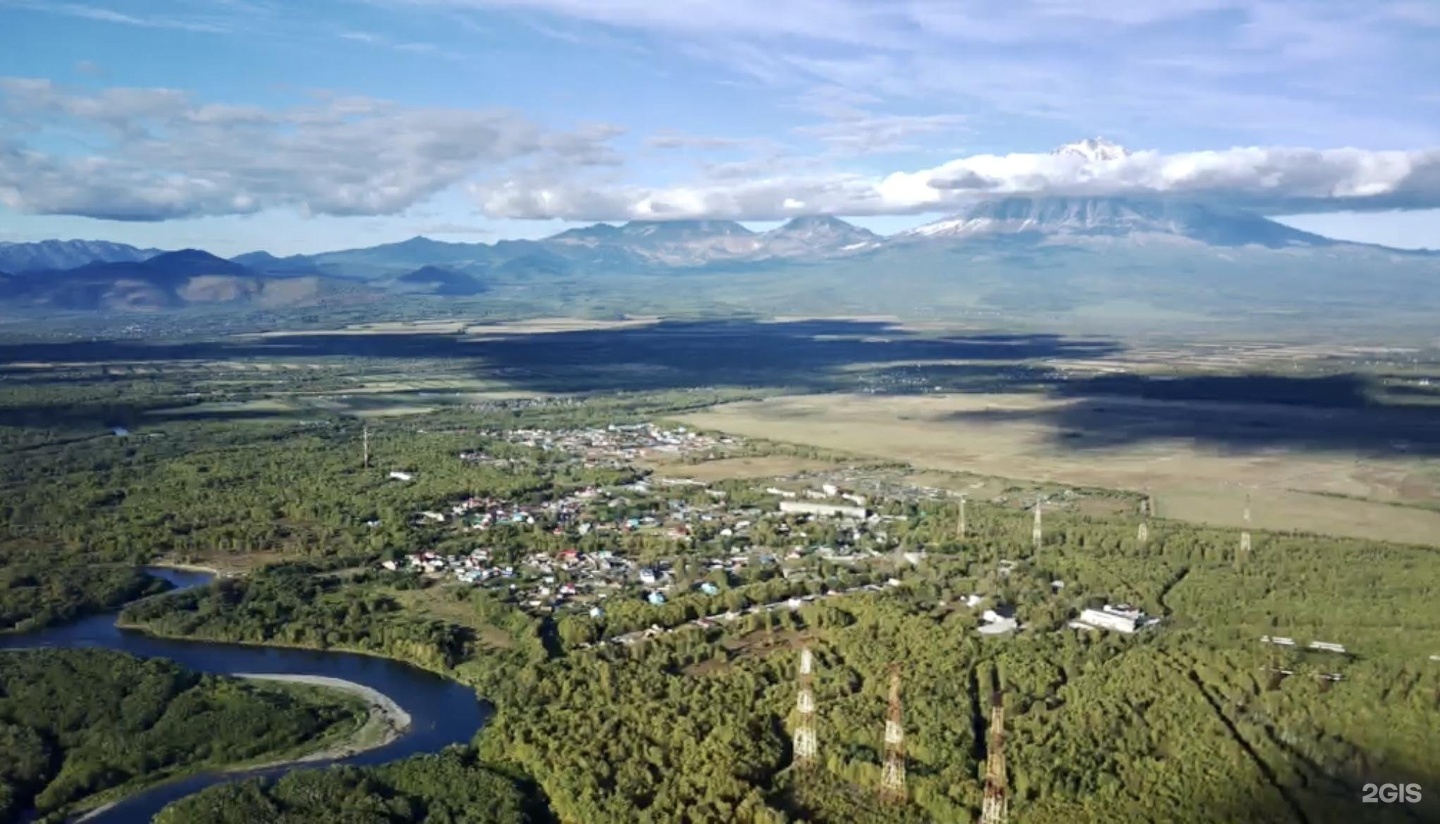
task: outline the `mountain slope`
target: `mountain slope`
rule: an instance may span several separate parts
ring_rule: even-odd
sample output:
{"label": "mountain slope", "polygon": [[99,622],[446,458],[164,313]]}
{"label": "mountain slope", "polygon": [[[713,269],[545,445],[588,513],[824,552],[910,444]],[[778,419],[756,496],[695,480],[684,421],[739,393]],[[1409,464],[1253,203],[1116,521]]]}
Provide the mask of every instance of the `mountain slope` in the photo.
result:
{"label": "mountain slope", "polygon": [[191,249],[161,254],[144,261],[93,263],[71,269],[30,271],[0,283],[0,298],[29,306],[66,310],[144,310],[174,309],[194,306],[250,304],[270,307],[308,304],[346,291],[330,279],[313,276],[267,277],[245,266],[198,250]]}
{"label": "mountain slope", "polygon": [[102,241],[78,240],[45,240],[40,242],[20,243],[0,242],[0,271],[19,272],[73,268],[96,262],[132,262],[141,261],[161,253],[159,249],[142,249],[125,244]]}
{"label": "mountain slope", "polygon": [[445,296],[474,296],[486,291],[487,287],[480,279],[468,274],[436,266],[426,266],[396,278],[390,286],[397,291]]}
{"label": "mountain slope", "polygon": [[1145,236],[1190,240],[1204,245],[1222,247],[1253,245],[1271,248],[1332,246],[1337,242],[1293,228],[1257,215],[1223,210],[1197,203],[1165,199],[1052,197],[1048,198],[1011,198],[981,202],[966,210],[906,232],[894,239],[903,242],[940,239],[973,240],[1004,236],[1025,237],[1037,241],[1061,241],[1087,237],[1134,238]]}
{"label": "mountain slope", "polygon": [[796,217],[781,226],[759,236],[760,249],[765,255],[777,257],[812,257],[848,253],[876,247],[884,240],[881,236],[837,218],[828,216]]}

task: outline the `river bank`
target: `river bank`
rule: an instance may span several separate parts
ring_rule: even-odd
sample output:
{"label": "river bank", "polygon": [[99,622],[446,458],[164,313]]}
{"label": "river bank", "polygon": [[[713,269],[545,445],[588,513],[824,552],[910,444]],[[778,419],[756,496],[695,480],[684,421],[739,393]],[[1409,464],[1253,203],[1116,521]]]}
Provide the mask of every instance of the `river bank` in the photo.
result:
{"label": "river bank", "polygon": [[411,716],[398,704],[387,695],[370,687],[348,680],[317,675],[272,673],[268,674],[246,673],[235,673],[234,677],[260,681],[271,681],[302,684],[346,692],[361,698],[368,704],[369,718],[348,740],[298,758],[280,761],[259,766],[244,766],[240,770],[266,769],[278,766],[341,759],[384,746],[401,737],[412,725]]}
{"label": "river bank", "polygon": [[[223,774],[252,773],[319,762],[337,761],[386,746],[402,737],[412,727],[412,718],[398,703],[380,691],[362,684],[344,679],[315,675],[275,673],[234,673],[233,677],[256,681],[269,681],[310,686],[339,691],[359,697],[367,704],[368,716],[364,723],[343,740],[300,756],[265,762],[247,762],[209,770]],[[94,808],[73,821],[78,824],[98,818],[122,802],[121,798]],[[192,770],[134,790],[141,791],[157,785],[190,777],[202,771]]]}

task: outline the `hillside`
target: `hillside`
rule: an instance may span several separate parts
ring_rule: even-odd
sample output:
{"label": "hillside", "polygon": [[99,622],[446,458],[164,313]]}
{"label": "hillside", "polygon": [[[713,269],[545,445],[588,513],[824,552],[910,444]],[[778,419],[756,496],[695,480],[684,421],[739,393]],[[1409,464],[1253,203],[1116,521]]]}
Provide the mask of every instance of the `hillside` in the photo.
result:
{"label": "hillside", "polygon": [[163,253],[142,261],[94,262],[70,269],[31,271],[0,281],[0,300],[27,307],[60,310],[149,311],[215,305],[250,305],[269,308],[313,304],[325,298],[355,291],[353,286],[338,284],[333,279],[316,276],[283,277],[262,275],[249,267],[194,249]]}

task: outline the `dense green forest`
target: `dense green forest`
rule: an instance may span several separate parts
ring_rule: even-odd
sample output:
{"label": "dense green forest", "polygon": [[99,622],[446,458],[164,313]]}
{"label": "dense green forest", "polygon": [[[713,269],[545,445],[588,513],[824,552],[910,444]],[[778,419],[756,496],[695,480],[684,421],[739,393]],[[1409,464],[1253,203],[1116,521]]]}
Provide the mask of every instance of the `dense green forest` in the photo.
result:
{"label": "dense green forest", "polygon": [[[927,551],[914,565],[889,556],[846,567],[807,556],[793,581],[766,570],[714,576],[700,561],[733,545],[706,526],[689,545],[652,533],[574,534],[552,523],[475,533],[416,525],[414,513],[471,495],[541,503],[585,486],[631,482],[640,470],[584,466],[484,435],[483,430],[591,425],[652,419],[716,400],[718,393],[627,394],[526,406],[488,405],[370,422],[372,468],[360,466],[360,422],[340,415],[174,414],[183,405],[263,399],[266,392],[341,391],[359,374],[347,366],[257,377],[150,378],[0,388],[0,545],[9,578],[38,593],[45,567],[104,570],[96,562],[140,564],[161,555],[253,567],[248,575],[127,608],[123,620],[166,635],[351,649],[405,659],[468,683],[498,711],[467,752],[213,788],[164,812],[166,822],[311,821],[321,809],[353,822],[558,820],[564,823],[970,821],[979,817],[990,691],[1004,692],[1014,822],[1417,821],[1438,817],[1435,792],[1416,807],[1361,805],[1364,783],[1440,782],[1440,609],[1440,553],[1430,549],[1297,534],[1256,533],[1253,552],[1239,555],[1237,532],[1151,519],[1147,542],[1137,540],[1135,517],[1094,518],[1060,507],[1046,511],[1044,546],[1031,549],[1029,515],[1009,504],[970,501],[968,537],[959,541],[952,503],[877,500],[893,549]],[[663,606],[617,591],[602,617],[528,609],[502,587],[447,585],[376,571],[377,562],[422,550],[464,551],[482,545],[504,560],[569,547],[672,560],[681,591]],[[876,803],[888,667],[902,664],[909,802],[900,808]],[[648,626],[675,627],[712,612],[896,579],[900,583],[706,628],[690,627],[630,647],[581,645]],[[820,762],[805,770],[792,766],[796,654],[802,644],[815,652]],[[1081,608],[1126,601],[1164,620],[1136,636],[1085,633],[1066,626]],[[1014,607],[1023,628],[1011,637],[980,637],[969,594]],[[1346,656],[1268,648],[1260,635],[1345,644]],[[774,505],[759,481],[715,484],[736,505]],[[42,616],[36,599],[7,595],[12,625]],[[842,456],[749,442],[737,454],[781,452],[837,461]],[[751,540],[782,548],[792,541],[762,521]],[[838,526],[812,524],[805,543],[837,543]],[[504,466],[460,462],[464,449],[512,460]],[[637,516],[648,502],[633,497],[611,515]],[[702,579],[721,586],[713,597],[688,589]],[[386,481],[390,469],[414,472],[412,483]],[[126,438],[99,429],[112,423],[135,427]],[[1277,682],[1267,667],[1295,673]]]}
{"label": "dense green forest", "polygon": [[87,614],[115,609],[132,600],[167,590],[171,586],[166,582],[148,575],[138,568],[125,566],[53,566],[30,563],[0,565],[0,632],[30,630],[68,621]]}
{"label": "dense green forest", "polygon": [[93,805],[101,792],[111,798],[163,778],[264,757],[279,757],[350,733],[365,719],[365,707],[351,699],[309,689],[282,688],[192,672],[164,659],[139,659],[116,651],[78,650],[0,651],[0,820],[8,820],[32,806],[48,820],[58,821],[78,804]]}
{"label": "dense green forest", "polygon": [[169,806],[155,820],[157,824],[191,824],[198,821],[214,824],[310,824],[321,821],[342,824],[520,824],[547,820],[542,801],[539,807],[523,783],[476,762],[472,752],[457,748],[434,755],[420,756],[376,768],[336,767],[324,770],[299,770],[271,783],[258,778],[212,787]]}

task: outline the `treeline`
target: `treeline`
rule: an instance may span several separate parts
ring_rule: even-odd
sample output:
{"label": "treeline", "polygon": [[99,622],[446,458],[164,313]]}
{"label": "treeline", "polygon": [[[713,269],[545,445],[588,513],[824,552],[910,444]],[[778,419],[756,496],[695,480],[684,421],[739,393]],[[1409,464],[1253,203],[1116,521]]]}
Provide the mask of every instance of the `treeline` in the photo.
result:
{"label": "treeline", "polygon": [[170,589],[169,583],[148,575],[140,568],[121,566],[47,566],[24,564],[0,566],[0,632],[32,630],[72,620],[85,615],[117,608],[132,600]]}
{"label": "treeline", "polygon": [[546,821],[543,804],[528,796],[529,787],[476,761],[473,751],[453,747],[440,754],[417,757],[376,768],[339,767],[291,772],[274,782],[253,779],[214,786],[169,805],[155,819],[156,824],[308,824],[321,821],[342,824],[524,824]]}
{"label": "treeline", "polygon": [[409,613],[387,594],[369,586],[347,585],[335,576],[321,575],[303,563],[269,567],[248,577],[218,580],[210,586],[178,592],[166,598],[134,604],[121,613],[120,624],[159,635],[247,643],[266,643],[363,651],[401,658],[434,669],[448,669],[463,661],[474,635],[467,628]]}
{"label": "treeline", "polygon": [[195,673],[164,659],[140,659],[117,652],[78,649],[0,652],[0,820],[10,820],[32,807],[48,821],[58,821],[79,802],[106,790],[134,789],[164,777],[289,751],[315,740],[356,728],[366,713],[363,706],[348,700],[321,699],[318,694],[255,686],[239,680]]}

